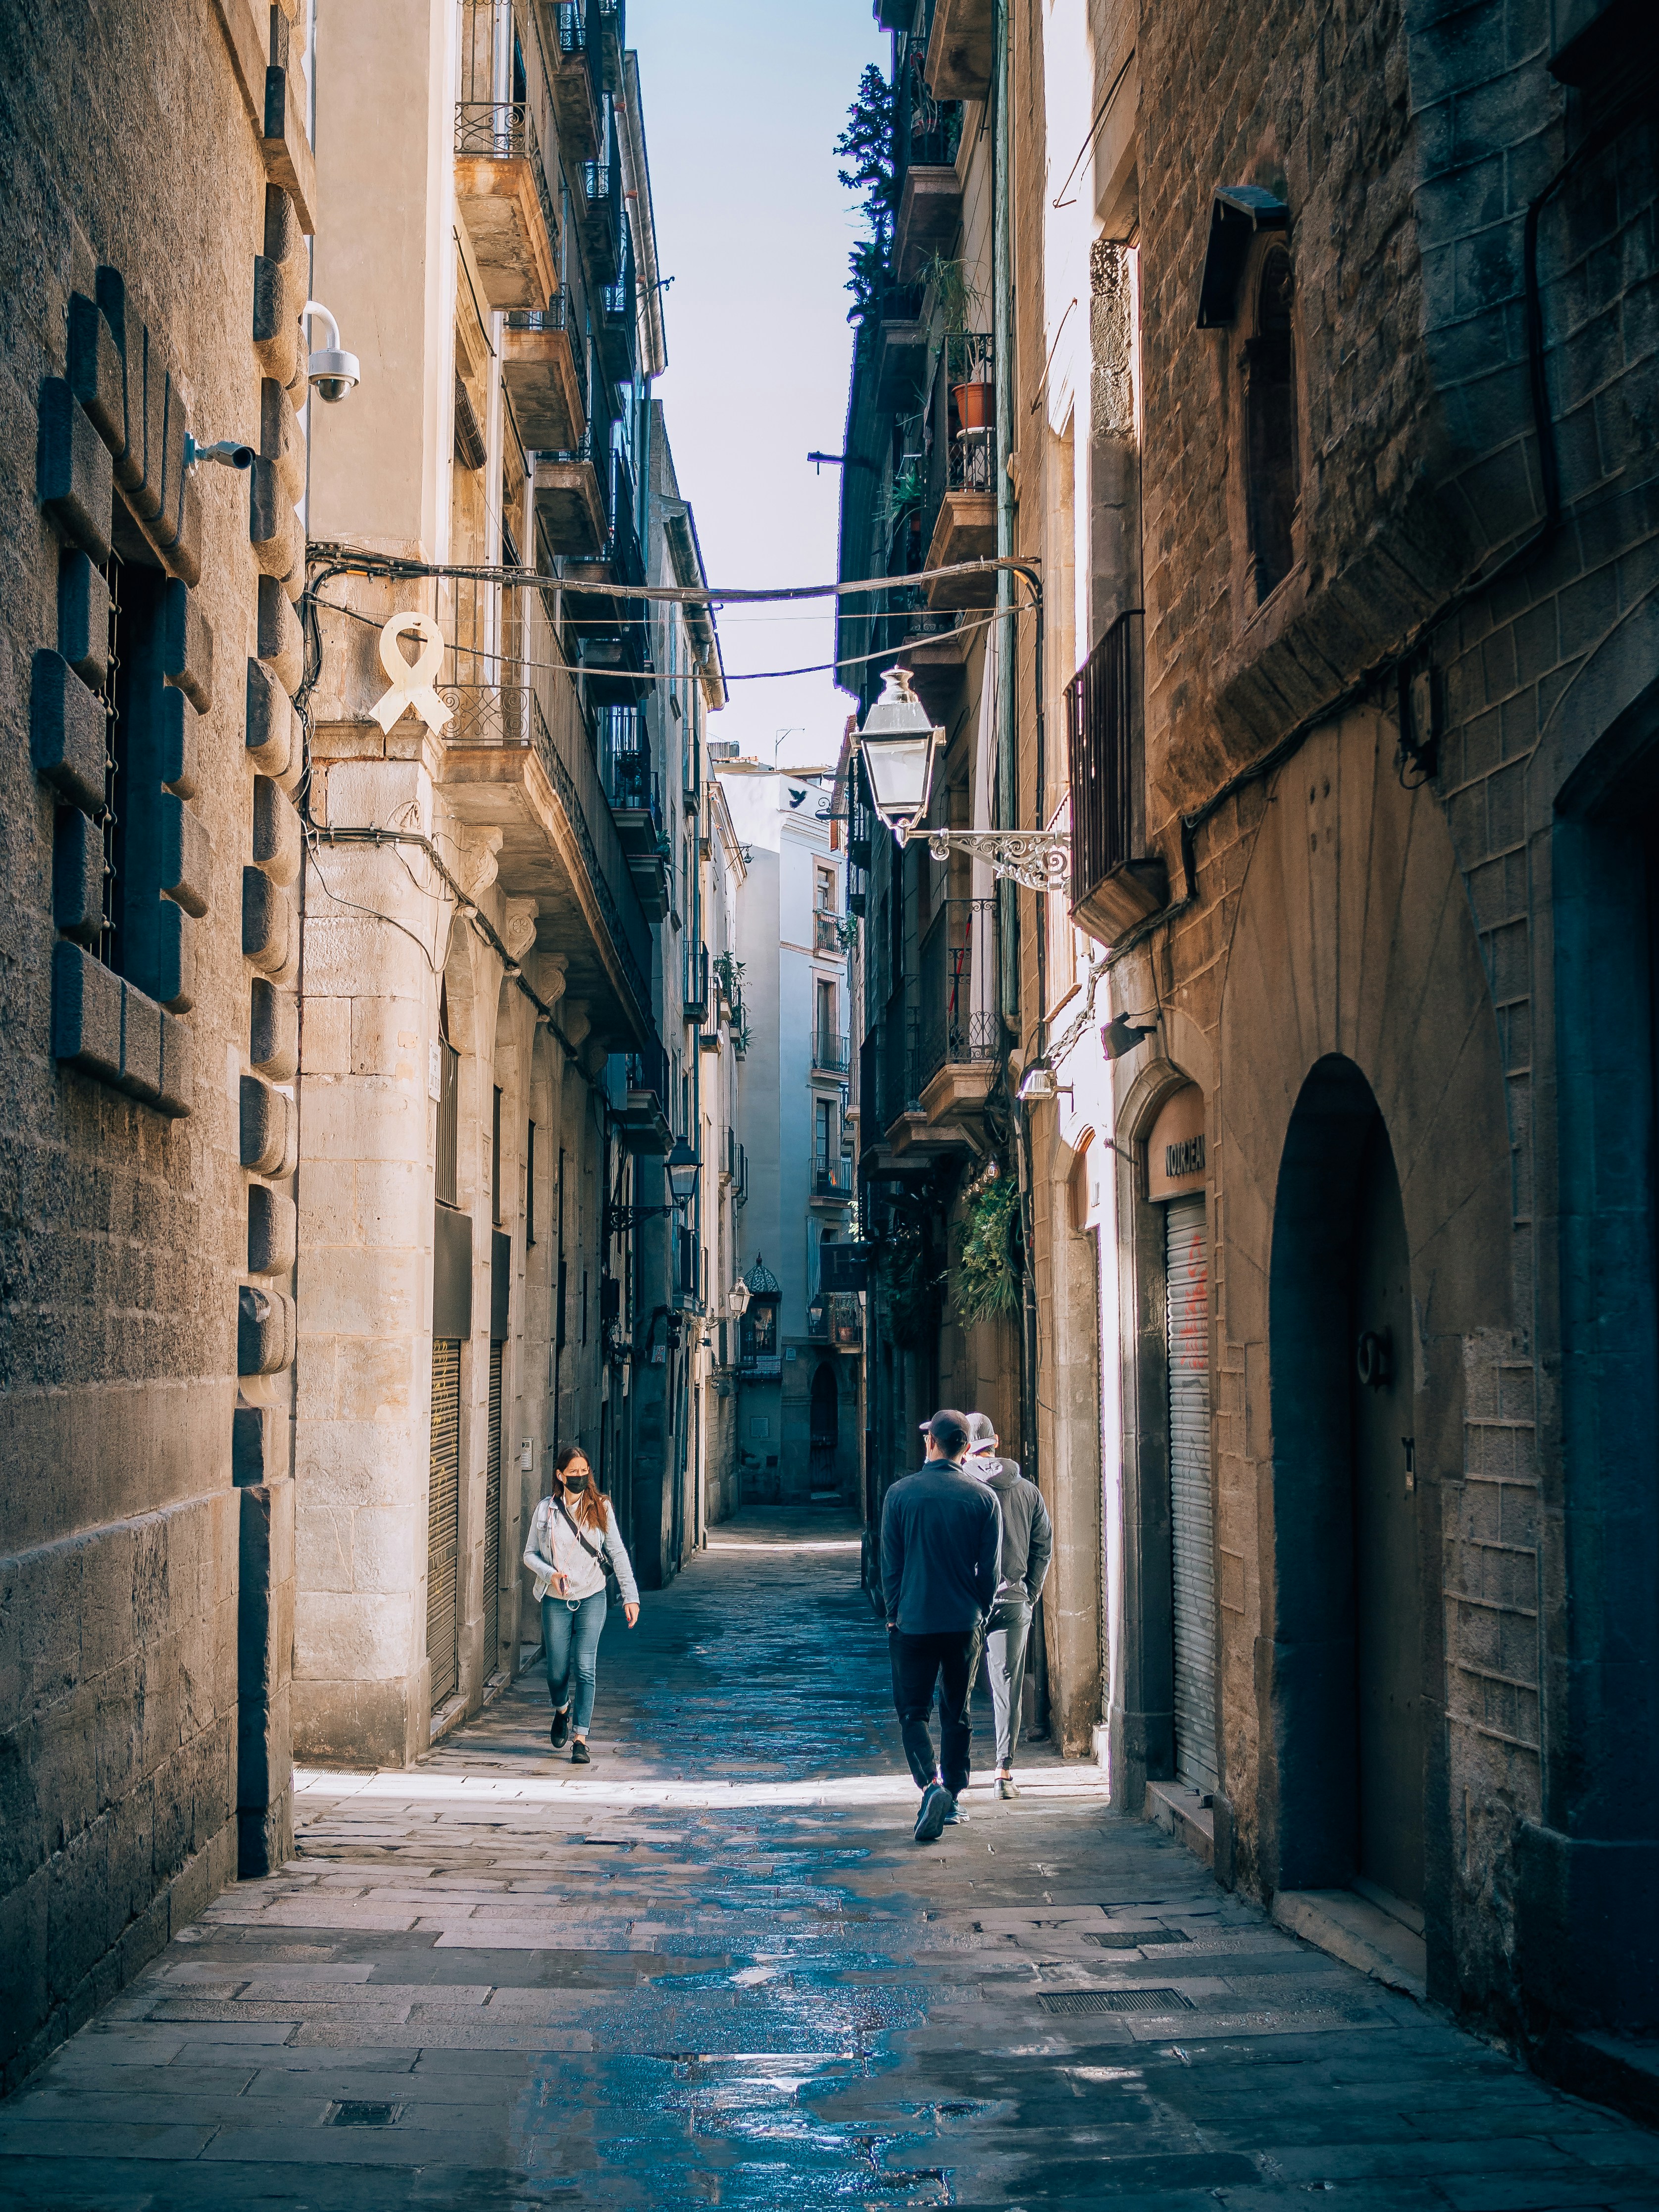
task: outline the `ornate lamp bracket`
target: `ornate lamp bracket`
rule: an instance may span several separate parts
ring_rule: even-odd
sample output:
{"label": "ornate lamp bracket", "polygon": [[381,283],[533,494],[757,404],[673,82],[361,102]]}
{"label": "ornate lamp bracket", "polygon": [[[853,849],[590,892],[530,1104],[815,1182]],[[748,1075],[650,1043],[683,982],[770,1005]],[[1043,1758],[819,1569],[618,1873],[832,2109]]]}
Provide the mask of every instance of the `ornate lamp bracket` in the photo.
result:
{"label": "ornate lamp bracket", "polygon": [[926,837],[930,854],[937,860],[945,861],[952,850],[967,853],[971,858],[988,863],[995,878],[1010,878],[1036,891],[1065,892],[1069,889],[1070,842],[1042,832],[981,831],[931,829],[912,834]]}

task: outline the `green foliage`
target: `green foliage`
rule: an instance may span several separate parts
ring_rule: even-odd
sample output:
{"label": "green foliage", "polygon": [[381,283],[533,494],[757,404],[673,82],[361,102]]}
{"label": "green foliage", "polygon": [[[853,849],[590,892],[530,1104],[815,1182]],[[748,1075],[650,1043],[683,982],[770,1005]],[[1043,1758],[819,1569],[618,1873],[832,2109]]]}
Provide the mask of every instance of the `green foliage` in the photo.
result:
{"label": "green foliage", "polygon": [[981,1184],[969,1200],[967,1221],[953,1288],[958,1316],[965,1322],[1015,1316],[1019,1310],[1022,1261],[1019,1247],[1018,1192],[1014,1178],[1002,1174]]}
{"label": "green foliage", "polygon": [[863,71],[846,126],[833,149],[844,163],[836,173],[842,185],[860,195],[859,206],[865,229],[849,255],[850,276],[847,288],[854,296],[848,320],[863,322],[878,312],[882,291],[887,281],[889,252],[896,196],[892,150],[893,95],[878,64],[869,64]]}

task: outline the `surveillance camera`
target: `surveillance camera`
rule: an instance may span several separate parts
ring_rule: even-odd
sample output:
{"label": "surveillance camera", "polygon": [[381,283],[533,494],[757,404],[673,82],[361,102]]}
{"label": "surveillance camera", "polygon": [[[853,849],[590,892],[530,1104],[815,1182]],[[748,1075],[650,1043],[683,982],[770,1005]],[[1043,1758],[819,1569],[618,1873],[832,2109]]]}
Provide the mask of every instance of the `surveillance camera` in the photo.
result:
{"label": "surveillance camera", "polygon": [[327,325],[328,346],[309,354],[307,368],[310,386],[325,403],[335,404],[341,400],[362,381],[358,357],[340,348],[337,322],[331,312],[317,301],[307,301],[301,313],[304,319],[315,316]]}
{"label": "surveillance camera", "polygon": [[203,462],[212,462],[240,472],[250,470],[255,455],[252,447],[228,440],[204,444],[187,434],[185,443],[185,466],[186,471]]}

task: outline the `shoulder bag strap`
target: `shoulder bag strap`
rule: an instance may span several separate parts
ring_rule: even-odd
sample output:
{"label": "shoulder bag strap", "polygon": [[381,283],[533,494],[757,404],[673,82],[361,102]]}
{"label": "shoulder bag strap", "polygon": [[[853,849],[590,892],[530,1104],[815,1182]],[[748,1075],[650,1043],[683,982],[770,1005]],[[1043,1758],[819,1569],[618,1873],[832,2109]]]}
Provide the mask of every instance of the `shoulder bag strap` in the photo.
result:
{"label": "shoulder bag strap", "polygon": [[597,1548],[588,1542],[580,1528],[568,1510],[562,1497],[556,1497],[553,1502],[583,1549],[596,1561],[605,1565],[609,1571],[610,1564],[607,1551],[603,1543]]}

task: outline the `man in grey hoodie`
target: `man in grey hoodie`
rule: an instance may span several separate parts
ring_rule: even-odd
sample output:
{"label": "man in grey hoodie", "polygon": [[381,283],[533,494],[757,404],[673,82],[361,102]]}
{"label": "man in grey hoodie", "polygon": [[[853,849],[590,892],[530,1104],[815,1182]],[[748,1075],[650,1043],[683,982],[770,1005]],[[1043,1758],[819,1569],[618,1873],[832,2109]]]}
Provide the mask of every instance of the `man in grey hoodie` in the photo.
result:
{"label": "man in grey hoodie", "polygon": [[1012,1799],[1019,1795],[1012,1774],[1013,1753],[1020,1729],[1025,1662],[1032,1613],[1050,1565],[1053,1545],[1051,1520],[1036,1485],[1024,1477],[1018,1463],[998,1456],[999,1438],[987,1415],[969,1415],[969,1442],[964,1470],[978,1476],[996,1496],[1000,1509],[1002,1540],[998,1590],[987,1620],[986,1654],[993,1694],[997,1754],[996,1787],[1000,1798]]}

